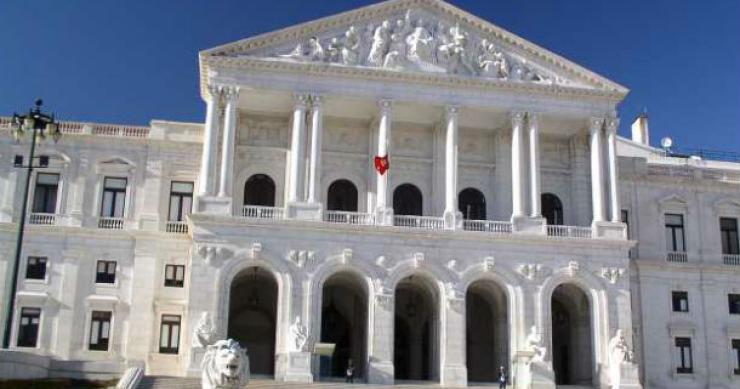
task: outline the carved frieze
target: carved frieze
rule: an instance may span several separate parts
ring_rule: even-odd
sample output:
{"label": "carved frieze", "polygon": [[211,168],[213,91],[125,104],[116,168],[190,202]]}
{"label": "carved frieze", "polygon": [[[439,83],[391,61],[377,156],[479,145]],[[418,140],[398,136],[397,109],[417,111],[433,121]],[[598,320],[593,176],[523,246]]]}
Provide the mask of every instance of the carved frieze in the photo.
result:
{"label": "carved frieze", "polygon": [[626,272],[625,268],[609,267],[605,267],[601,269],[601,276],[605,279],[611,284],[616,284],[618,281]]}

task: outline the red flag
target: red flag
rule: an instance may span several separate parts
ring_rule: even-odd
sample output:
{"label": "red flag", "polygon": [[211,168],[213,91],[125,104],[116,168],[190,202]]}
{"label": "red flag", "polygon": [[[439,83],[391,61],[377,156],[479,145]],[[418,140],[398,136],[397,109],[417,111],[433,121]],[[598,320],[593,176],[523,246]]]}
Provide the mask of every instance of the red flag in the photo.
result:
{"label": "red flag", "polygon": [[374,159],[374,166],[380,175],[383,175],[389,168],[389,163],[388,156],[386,155],[384,156],[375,156]]}

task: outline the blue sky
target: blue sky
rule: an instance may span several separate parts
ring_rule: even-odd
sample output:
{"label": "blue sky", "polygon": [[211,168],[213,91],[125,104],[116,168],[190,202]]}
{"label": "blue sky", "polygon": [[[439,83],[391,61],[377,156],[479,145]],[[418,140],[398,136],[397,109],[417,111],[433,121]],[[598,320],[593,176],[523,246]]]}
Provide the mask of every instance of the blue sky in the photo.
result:
{"label": "blue sky", "polygon": [[[366,0],[277,1],[235,0],[152,0],[142,1],[87,0],[4,0],[0,5],[0,116],[26,109],[37,96],[45,98],[47,107],[64,119],[145,125],[152,119],[202,121],[205,109],[198,92],[197,52],[210,47],[373,3]],[[630,122],[645,107],[649,110],[652,142],[656,145],[661,137],[670,135],[677,146],[740,151],[740,0],[452,0],[454,4],[629,88],[631,92],[620,106],[621,134],[628,135]]]}

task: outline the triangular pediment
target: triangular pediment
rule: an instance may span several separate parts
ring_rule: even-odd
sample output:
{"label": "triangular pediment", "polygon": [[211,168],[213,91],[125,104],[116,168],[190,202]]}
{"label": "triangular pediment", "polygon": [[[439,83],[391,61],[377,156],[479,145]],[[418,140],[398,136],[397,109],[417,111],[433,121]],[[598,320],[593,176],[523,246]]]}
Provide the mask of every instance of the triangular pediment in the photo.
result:
{"label": "triangular pediment", "polygon": [[628,90],[621,86],[477,17],[439,0],[391,0],[217,47],[201,53],[201,58],[210,61],[242,59],[263,61],[279,64],[325,65],[329,69],[356,69],[364,71],[393,72],[472,78],[510,83],[550,85],[615,93],[624,96]]}

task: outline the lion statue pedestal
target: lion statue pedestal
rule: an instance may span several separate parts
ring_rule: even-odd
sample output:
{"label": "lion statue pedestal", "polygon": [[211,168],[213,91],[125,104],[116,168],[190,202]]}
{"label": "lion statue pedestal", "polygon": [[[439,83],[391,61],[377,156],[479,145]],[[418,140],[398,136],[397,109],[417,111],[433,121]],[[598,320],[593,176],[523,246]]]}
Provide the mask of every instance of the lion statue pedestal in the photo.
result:
{"label": "lion statue pedestal", "polygon": [[220,340],[206,347],[206,349],[201,367],[202,369],[201,384],[203,389],[237,389],[241,388],[249,382],[249,361],[246,349],[241,347],[239,343],[231,338],[227,340]]}

